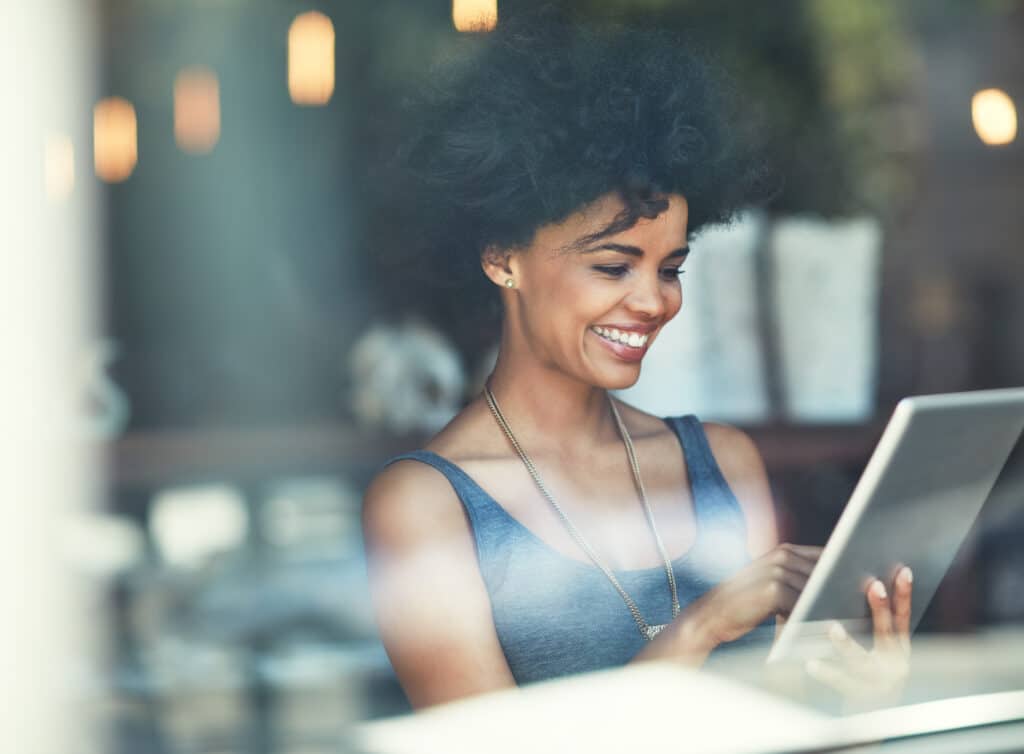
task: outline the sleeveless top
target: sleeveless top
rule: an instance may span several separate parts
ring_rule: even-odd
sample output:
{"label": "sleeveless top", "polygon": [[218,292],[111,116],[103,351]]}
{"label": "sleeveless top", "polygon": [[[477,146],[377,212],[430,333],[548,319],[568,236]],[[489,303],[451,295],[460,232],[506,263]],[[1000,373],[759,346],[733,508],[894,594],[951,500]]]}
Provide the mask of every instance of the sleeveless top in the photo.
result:
{"label": "sleeveless top", "polygon": [[[464,507],[474,535],[479,566],[490,599],[496,632],[513,676],[521,684],[625,664],[646,645],[626,605],[602,571],[590,563],[568,557],[545,543],[504,509],[458,466],[431,451],[419,450],[393,457],[387,463],[410,459],[426,463],[446,475]],[[682,608],[750,561],[746,546],[746,525],[742,510],[716,463],[699,420],[694,415],[664,419],[680,440],[688,472],[696,518],[696,539],[690,550],[672,562],[680,604]],[[670,591],[663,563],[650,568],[614,572],[619,582],[637,605],[647,624],[654,625],[671,621]],[[765,638],[775,623],[770,618],[754,631],[729,646]]]}

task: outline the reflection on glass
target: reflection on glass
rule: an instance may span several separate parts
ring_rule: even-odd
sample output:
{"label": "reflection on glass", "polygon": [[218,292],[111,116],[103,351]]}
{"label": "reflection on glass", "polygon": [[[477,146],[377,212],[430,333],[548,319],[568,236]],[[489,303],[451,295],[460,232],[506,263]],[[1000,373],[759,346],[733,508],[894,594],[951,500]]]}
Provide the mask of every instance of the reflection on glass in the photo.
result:
{"label": "reflection on glass", "polygon": [[455,28],[459,31],[466,32],[470,31],[474,32],[489,31],[495,28],[498,19],[497,0],[453,0],[452,7],[452,17]]}
{"label": "reflection on glass", "polygon": [[325,105],[332,97],[335,81],[335,32],[331,20],[322,13],[311,11],[298,15],[292,23],[288,35],[288,81],[290,97],[298,105]]}
{"label": "reflection on glass", "polygon": [[210,152],[219,140],[221,124],[219,86],[217,75],[208,68],[196,66],[182,70],[174,81],[174,128],[176,143],[184,151],[196,154],[204,154]]}
{"label": "reflection on glass", "polygon": [[100,101],[94,108],[94,158],[96,175],[101,179],[111,183],[124,181],[133,173],[138,157],[137,136],[137,120],[134,106],[125,99],[118,97],[111,97]]}
{"label": "reflection on glass", "polygon": [[982,142],[988,145],[1003,145],[1011,143],[1015,139],[1017,130],[1017,116],[1014,102],[1004,91],[992,88],[977,92],[972,99],[972,119],[975,130]]}
{"label": "reflection on glass", "polygon": [[75,180],[74,157],[74,148],[70,138],[62,134],[56,134],[49,138],[45,148],[44,163],[46,196],[54,201],[61,201],[68,198],[73,191]]}

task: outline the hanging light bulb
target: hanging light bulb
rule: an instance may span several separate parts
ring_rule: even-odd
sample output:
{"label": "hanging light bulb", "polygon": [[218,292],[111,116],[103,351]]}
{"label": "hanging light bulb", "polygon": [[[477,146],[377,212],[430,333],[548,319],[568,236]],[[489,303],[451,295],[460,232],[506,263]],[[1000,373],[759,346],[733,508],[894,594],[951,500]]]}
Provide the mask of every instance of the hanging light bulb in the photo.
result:
{"label": "hanging light bulb", "polygon": [[107,182],[120,182],[126,180],[134,171],[138,157],[136,112],[132,104],[121,97],[110,97],[98,102],[94,108],[93,118],[94,124],[94,154],[95,170],[98,177]]}
{"label": "hanging light bulb", "polygon": [[335,31],[330,19],[320,12],[310,11],[299,15],[293,21],[288,32],[288,83],[290,96],[293,102],[302,105],[325,105],[331,98],[335,84]]}
{"label": "hanging light bulb", "polygon": [[987,145],[1005,145],[1015,141],[1017,130],[1017,112],[1013,101],[1003,90],[992,88],[979,91],[972,97],[972,121],[976,132],[981,141]]}
{"label": "hanging light bulb", "polygon": [[497,23],[498,17],[497,0],[452,0],[452,16],[454,25],[457,30],[463,32],[480,32],[493,30]]}

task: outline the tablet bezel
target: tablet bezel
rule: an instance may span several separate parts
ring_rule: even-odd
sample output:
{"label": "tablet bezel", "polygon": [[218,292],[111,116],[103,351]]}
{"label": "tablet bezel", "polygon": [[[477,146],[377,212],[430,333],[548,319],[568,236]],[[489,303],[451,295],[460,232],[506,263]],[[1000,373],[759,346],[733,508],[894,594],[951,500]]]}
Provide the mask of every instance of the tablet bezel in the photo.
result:
{"label": "tablet bezel", "polygon": [[[834,568],[858,532],[858,525],[871,508],[882,479],[901,445],[906,439],[914,418],[926,411],[959,410],[980,407],[990,408],[1003,405],[1016,409],[1017,438],[1024,427],[1024,388],[1006,389],[918,396],[903,399],[898,404],[881,438],[823,550],[819,560],[778,637],[768,658],[769,662],[780,661],[792,654],[797,643],[810,634],[824,634],[823,630],[814,628],[819,621],[807,622],[806,618],[814,609],[820,595],[826,594],[832,586]],[[981,508],[1014,446],[1012,441],[1006,449],[994,448],[992,457],[994,472],[991,483],[977,502],[977,511]],[[923,610],[921,602],[927,603],[934,594],[915,595],[916,610],[911,630],[915,629]],[[813,655],[826,651],[830,645],[826,640],[801,648]],[[961,543],[970,530],[968,526],[959,534]],[[956,554],[951,553],[945,567],[946,572]],[[852,621],[843,620],[844,625],[857,631]]]}

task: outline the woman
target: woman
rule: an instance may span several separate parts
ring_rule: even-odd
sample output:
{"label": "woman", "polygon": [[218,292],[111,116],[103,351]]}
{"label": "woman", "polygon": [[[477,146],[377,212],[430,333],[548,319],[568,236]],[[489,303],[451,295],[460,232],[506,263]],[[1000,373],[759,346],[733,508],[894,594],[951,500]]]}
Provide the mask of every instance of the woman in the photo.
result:
{"label": "woman", "polygon": [[[683,302],[680,278],[695,233],[763,197],[764,171],[746,122],[735,115],[723,86],[668,35],[619,29],[587,30],[538,17],[500,28],[465,66],[453,66],[411,113],[421,131],[403,155],[402,205],[414,212],[396,225],[415,231],[406,245],[423,265],[462,285],[458,299],[466,317],[479,317],[477,289],[500,297],[501,335],[499,358],[482,393],[420,451],[394,459],[373,481],[365,496],[364,523],[374,604],[385,646],[412,705],[419,707],[574,672],[655,659],[699,667],[717,646],[753,635],[789,613],[821,550],[777,542],[769,484],[758,451],[743,431],[689,417],[662,419],[634,409],[609,395],[637,381],[644,355]],[[901,673],[909,646],[909,570],[887,586],[876,580],[866,592],[875,620],[876,647],[869,653],[844,636],[834,637],[853,668],[818,667],[818,675],[837,685]]]}

